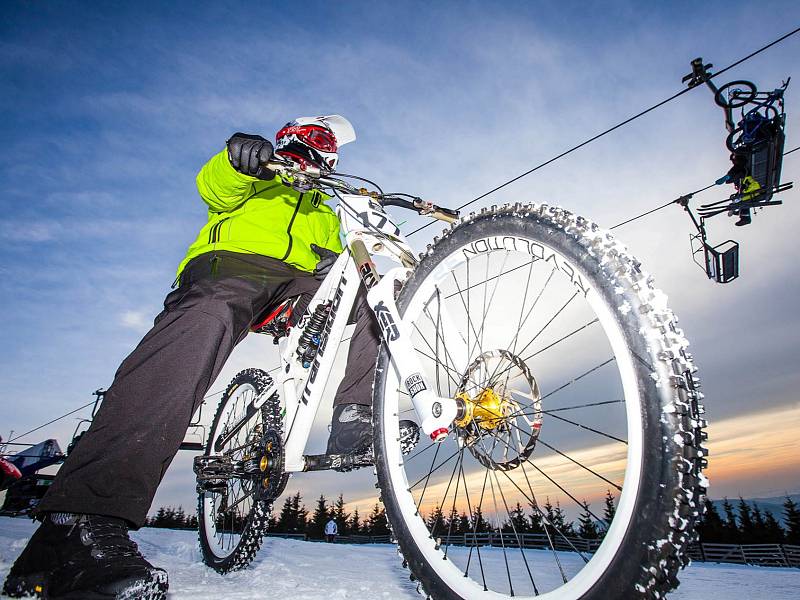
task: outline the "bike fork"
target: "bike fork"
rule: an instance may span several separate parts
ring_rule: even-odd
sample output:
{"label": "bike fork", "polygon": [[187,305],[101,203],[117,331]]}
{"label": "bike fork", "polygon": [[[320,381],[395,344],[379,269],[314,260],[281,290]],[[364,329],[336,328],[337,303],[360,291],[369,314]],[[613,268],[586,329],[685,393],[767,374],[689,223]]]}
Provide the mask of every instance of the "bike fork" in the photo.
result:
{"label": "bike fork", "polygon": [[401,281],[409,271],[401,266],[391,270],[369,289],[367,297],[370,306],[374,312],[383,338],[389,349],[392,363],[397,372],[399,381],[409,394],[416,412],[421,420],[420,427],[435,442],[441,442],[448,436],[451,424],[459,414],[459,400],[439,396],[431,389],[410,339],[411,335],[408,326],[401,320],[395,301],[395,281]]}

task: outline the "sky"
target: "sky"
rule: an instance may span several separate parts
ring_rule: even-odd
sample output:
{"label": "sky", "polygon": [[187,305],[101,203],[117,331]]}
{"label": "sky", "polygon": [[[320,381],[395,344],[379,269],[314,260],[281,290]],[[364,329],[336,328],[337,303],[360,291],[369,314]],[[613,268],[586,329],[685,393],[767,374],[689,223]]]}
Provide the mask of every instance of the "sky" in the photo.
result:
{"label": "sky", "polygon": [[[6,252],[0,266],[0,301],[3,311],[0,353],[0,435],[18,435],[90,401],[93,390],[110,385],[116,368],[150,326],[175,276],[175,269],[207,216],[193,184],[197,172],[235,130],[272,136],[286,121],[300,115],[340,113],[352,120],[359,138],[341,152],[340,168],[447,206],[457,206],[680,90],[691,59],[701,56],[721,69],[800,24],[800,7],[794,2],[669,2],[645,6],[636,2],[509,2],[300,3],[114,3],[8,2],[0,16],[0,240]],[[741,277],[729,285],[712,284],[692,261],[689,250],[690,221],[676,205],[616,230],[666,293],[692,345],[708,406],[711,496],[767,497],[800,491],[800,383],[797,245],[797,191],[783,193],[784,205],[761,212],[743,230],[721,216],[710,225],[711,241],[738,240],[741,245]],[[608,227],[712,182],[729,168],[722,117],[708,90],[701,87],[615,132],[476,203],[474,207],[513,201],[559,204]],[[343,495],[355,506],[368,507],[375,498],[371,469],[345,475],[326,473],[297,476],[289,484],[307,497]],[[800,58],[800,34],[751,59],[725,75],[770,89],[789,76]],[[194,504],[191,454],[180,454],[167,474],[153,506]],[[270,339],[250,337],[239,347],[210,392],[217,392],[242,367],[275,365]],[[65,447],[85,410],[21,439],[32,443],[53,436]],[[787,149],[797,147],[799,94],[791,84],[787,92]],[[329,411],[321,410],[311,448],[321,452]],[[800,151],[785,158],[783,180],[792,180],[800,170]],[[409,240],[422,249],[438,228],[430,227]],[[703,202],[722,199],[730,190],[715,189],[698,198]],[[415,216],[403,226],[407,232],[425,222]]]}

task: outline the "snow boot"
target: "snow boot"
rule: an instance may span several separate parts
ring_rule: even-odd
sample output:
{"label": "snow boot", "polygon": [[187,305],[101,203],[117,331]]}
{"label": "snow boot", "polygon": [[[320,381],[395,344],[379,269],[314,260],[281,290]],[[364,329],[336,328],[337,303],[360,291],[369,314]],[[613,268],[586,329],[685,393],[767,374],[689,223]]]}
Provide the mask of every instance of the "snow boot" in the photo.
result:
{"label": "snow boot", "polygon": [[49,513],[44,520],[10,570],[3,587],[3,593],[12,597],[37,596],[53,600],[66,599],[98,600],[103,599],[132,600],[165,600],[168,586],[167,572],[150,565],[139,552],[137,546],[128,536],[128,525],[121,519],[92,515],[80,515],[68,513]]}
{"label": "snow boot", "polygon": [[[328,455],[371,455],[372,441],[372,411],[370,405],[348,404],[334,407],[330,436],[328,441],[327,450]],[[411,420],[401,420],[399,424],[401,448],[404,455],[408,454],[416,445],[419,439],[419,427]]]}

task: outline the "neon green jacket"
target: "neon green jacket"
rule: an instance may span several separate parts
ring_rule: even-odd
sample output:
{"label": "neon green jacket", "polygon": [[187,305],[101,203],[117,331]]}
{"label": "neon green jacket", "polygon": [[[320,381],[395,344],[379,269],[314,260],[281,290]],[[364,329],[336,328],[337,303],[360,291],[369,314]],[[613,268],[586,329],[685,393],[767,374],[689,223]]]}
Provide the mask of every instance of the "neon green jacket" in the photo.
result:
{"label": "neon green jacket", "polygon": [[320,258],[309,247],[313,243],[341,254],[340,225],[337,216],[324,202],[330,197],[318,191],[301,193],[283,184],[278,176],[267,181],[239,173],[230,165],[226,149],[208,160],[196,178],[199,194],[208,206],[208,222],[202,229],[178,269],[178,277],[191,258],[215,250],[224,250],[249,254],[257,254],[279,259],[304,271],[312,272]]}

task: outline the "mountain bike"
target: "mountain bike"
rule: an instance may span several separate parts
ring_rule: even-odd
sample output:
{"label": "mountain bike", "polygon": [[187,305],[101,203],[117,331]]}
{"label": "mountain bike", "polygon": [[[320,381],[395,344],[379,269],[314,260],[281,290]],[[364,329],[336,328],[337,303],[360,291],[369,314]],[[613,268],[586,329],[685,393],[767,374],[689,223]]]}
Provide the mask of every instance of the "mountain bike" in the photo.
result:
{"label": "mountain bike", "polygon": [[[784,129],[785,122],[784,103],[784,93],[791,78],[788,78],[780,87],[769,92],[758,92],[754,84],[745,80],[732,81],[718,89],[715,94],[715,101],[729,116],[734,108],[742,108],[741,118],[735,127],[729,129],[729,134],[726,140],[726,146],[732,152],[742,151],[761,141],[769,141]],[[732,118],[726,115],[726,124],[732,123]],[[745,113],[745,107],[750,107]]]}
{"label": "mountain bike", "polygon": [[[684,335],[651,277],[612,234],[588,220],[548,204],[494,206],[464,216],[413,196],[355,187],[350,176],[270,163],[286,184],[303,190],[322,189],[336,196],[345,249],[294,327],[290,304],[278,307],[255,329],[275,336],[281,364],[273,373],[248,368],[235,376],[221,399],[202,455],[196,458],[200,542],[205,563],[223,574],[246,566],[253,560],[266,530],[272,503],[280,496],[291,473],[324,469],[346,470],[372,464],[392,534],[405,567],[423,595],[439,599],[556,598],[659,598],[678,584],[676,577],[704,504],[706,456],[702,396]],[[374,449],[368,462],[303,453],[357,294],[365,292],[382,335],[373,385]],[[398,207],[450,223],[417,258],[387,208]],[[602,538],[588,544],[565,522],[579,514],[600,529]],[[414,419],[421,433],[411,449],[400,441],[400,420]],[[591,507],[607,494],[616,497],[614,514]],[[394,265],[380,274],[375,261]],[[536,524],[538,543],[526,532]]]}

